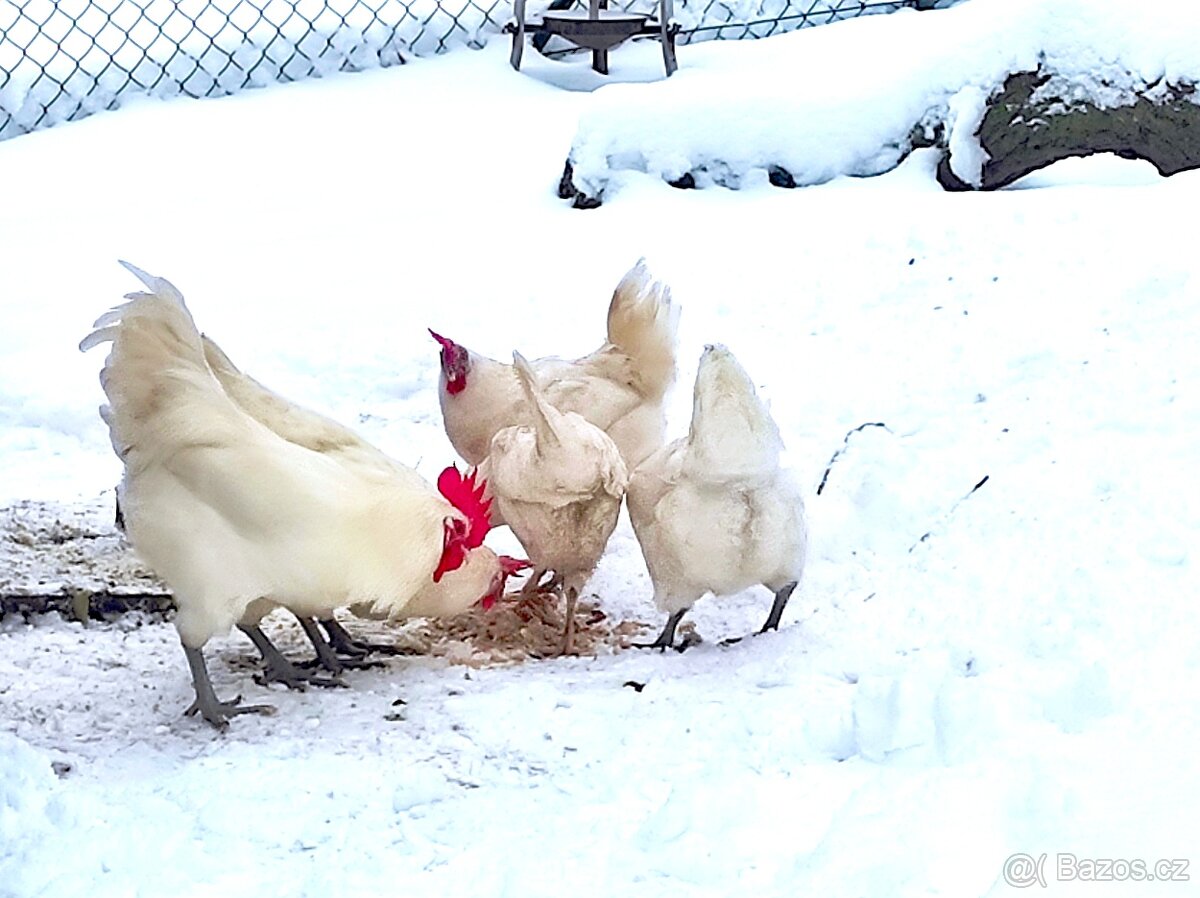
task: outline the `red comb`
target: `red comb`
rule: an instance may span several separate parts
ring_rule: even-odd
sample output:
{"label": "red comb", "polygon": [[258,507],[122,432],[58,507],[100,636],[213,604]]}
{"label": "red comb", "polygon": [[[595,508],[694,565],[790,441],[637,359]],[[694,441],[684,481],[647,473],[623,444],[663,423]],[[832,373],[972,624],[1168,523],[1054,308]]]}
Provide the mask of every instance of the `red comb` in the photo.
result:
{"label": "red comb", "polygon": [[453,341],[438,334],[431,329],[428,329],[432,337],[441,345],[443,349],[448,349],[456,345]]}
{"label": "red comb", "polygon": [[439,475],[437,485],[439,492],[453,505],[468,518],[468,530],[464,544],[467,549],[476,548],[482,544],[490,526],[490,508],[493,500],[484,498],[486,490],[486,481],[475,482],[476,472],[473,468],[465,475],[461,474],[455,465],[451,465]]}

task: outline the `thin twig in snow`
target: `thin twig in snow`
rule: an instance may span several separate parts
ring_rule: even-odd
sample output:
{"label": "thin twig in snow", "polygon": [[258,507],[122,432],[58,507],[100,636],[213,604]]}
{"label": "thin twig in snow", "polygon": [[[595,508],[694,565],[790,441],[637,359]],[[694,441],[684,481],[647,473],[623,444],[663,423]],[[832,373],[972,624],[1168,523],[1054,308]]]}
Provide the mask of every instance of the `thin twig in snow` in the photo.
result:
{"label": "thin twig in snow", "polygon": [[[963,496],[953,504],[943,517],[940,523],[943,524],[951,518],[961,504],[989,481],[991,475],[984,475],[971,489],[968,493]],[[922,535],[918,541],[912,545],[908,551],[911,554],[920,544],[926,542],[932,535],[933,531],[932,529]]]}
{"label": "thin twig in snow", "polygon": [[855,433],[860,432],[869,427],[880,427],[889,432],[891,432],[884,422],[866,422],[848,431],[844,438],[843,446],[836,451],[831,458],[818,487],[816,491],[816,495],[821,495],[826,484],[832,468],[837,459],[848,449],[850,437]]}

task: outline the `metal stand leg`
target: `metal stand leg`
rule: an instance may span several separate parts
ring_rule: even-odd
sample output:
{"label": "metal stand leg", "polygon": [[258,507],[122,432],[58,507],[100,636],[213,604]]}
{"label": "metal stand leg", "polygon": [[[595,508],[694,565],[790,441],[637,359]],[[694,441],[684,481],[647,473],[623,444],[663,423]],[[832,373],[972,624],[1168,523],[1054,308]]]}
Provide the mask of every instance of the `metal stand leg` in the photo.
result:
{"label": "metal stand leg", "polygon": [[[608,50],[592,50],[592,68],[598,73],[608,75]],[[600,18],[600,11],[608,9],[608,0],[588,0],[588,20],[596,20]]]}
{"label": "metal stand leg", "polygon": [[659,18],[660,24],[660,39],[662,46],[666,76],[671,76],[678,68],[675,50],[675,35],[678,28],[671,20],[673,16],[673,5],[672,0],[660,0]]}
{"label": "metal stand leg", "polygon": [[663,33],[661,37],[666,74],[669,78],[678,68],[675,47],[675,35],[672,29],[664,28]]}
{"label": "metal stand leg", "polygon": [[519,71],[523,53],[525,38],[525,0],[515,0],[514,7],[515,22],[510,24],[513,35],[513,43],[510,55],[510,63],[514,69]]}

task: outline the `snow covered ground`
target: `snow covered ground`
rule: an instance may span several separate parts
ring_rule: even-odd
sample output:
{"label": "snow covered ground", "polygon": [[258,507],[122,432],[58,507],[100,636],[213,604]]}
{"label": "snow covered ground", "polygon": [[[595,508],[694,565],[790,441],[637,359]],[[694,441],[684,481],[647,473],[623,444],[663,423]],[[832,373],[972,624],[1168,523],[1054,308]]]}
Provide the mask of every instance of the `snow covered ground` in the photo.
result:
{"label": "snow covered ground", "polygon": [[[877,179],[836,179],[816,188],[679,191],[637,173],[598,211],[573,211],[553,193],[579,120],[605,93],[584,64],[533,60],[517,75],[500,41],[483,51],[202,102],[151,102],[0,144],[0,517],[5,582],[48,587],[96,576],[61,546],[80,535],[115,553],[107,506],[120,469],[97,414],[100,354],[75,351],[93,319],[136,285],[115,260],[123,257],[178,284],[198,320],[241,364],[273,388],[358,427],[386,450],[432,476],[453,457],[438,416],[436,350],[427,325],[486,354],[581,354],[599,343],[610,288],[643,254],[682,306],[680,383],[671,400],[672,435],[686,427],[694,367],[705,342],[728,343],[767,395],[809,496],[810,568],[777,633],[721,646],[760,624],[770,603],[765,590],[699,604],[690,615],[703,642],[682,655],[625,651],[480,669],[414,655],[350,676],[350,690],[276,693],[253,683],[250,644],[238,633],[208,646],[217,691],[275,703],[277,716],[236,719],[225,736],[180,713],[191,699],[187,669],[171,624],[138,616],[84,626],[52,616],[0,620],[0,896],[475,894],[486,895],[1006,896],[1005,860],[1018,852],[1041,858],[1049,894],[1196,895],[1196,871],[1156,860],[1198,861],[1200,609],[1194,599],[1200,516],[1195,474],[1200,360],[1186,336],[1200,327],[1200,279],[1187,212],[1200,200],[1200,173],[1160,179],[1147,164],[1104,157],[1061,164],[994,195],[942,193],[927,150]],[[633,532],[623,521],[588,591],[611,619],[660,624]],[[1147,862],[1149,872],[1193,880],[1101,886],[1075,878],[1060,856]],[[657,46],[617,50],[614,79],[660,78]],[[286,651],[302,652],[299,635],[286,620],[271,625]],[[753,47],[729,45],[731,57],[752,68]],[[1128,880],[1129,865],[1090,871]]]}

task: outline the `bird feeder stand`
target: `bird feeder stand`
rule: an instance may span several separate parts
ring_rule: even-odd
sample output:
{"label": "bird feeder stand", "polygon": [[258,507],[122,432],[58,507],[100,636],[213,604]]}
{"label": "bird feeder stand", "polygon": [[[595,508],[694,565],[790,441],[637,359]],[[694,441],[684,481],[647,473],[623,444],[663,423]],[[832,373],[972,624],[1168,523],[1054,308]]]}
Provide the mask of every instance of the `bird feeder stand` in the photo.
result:
{"label": "bird feeder stand", "polygon": [[540,31],[559,36],[582,48],[592,51],[592,69],[601,74],[608,74],[608,52],[629,38],[647,36],[661,40],[666,73],[669,77],[678,68],[674,41],[680,25],[672,21],[672,0],[658,0],[658,16],[607,10],[608,0],[588,0],[588,10],[581,11],[544,12],[540,21],[525,22],[526,0],[514,0],[514,20],[505,26],[505,31],[512,34],[513,42],[510,61],[514,69],[519,70],[527,31]]}

